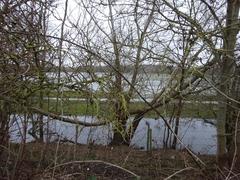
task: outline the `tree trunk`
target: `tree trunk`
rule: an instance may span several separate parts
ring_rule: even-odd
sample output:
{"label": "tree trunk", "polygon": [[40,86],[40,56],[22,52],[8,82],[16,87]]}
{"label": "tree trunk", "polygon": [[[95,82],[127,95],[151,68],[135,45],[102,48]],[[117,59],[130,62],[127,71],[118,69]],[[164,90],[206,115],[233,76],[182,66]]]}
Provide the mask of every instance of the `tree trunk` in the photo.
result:
{"label": "tree trunk", "polygon": [[114,131],[113,138],[110,144],[108,145],[129,145],[129,143],[125,140],[124,136],[121,132],[120,133],[118,129],[115,129]]}
{"label": "tree trunk", "polygon": [[[41,115],[43,114],[39,115],[39,120],[38,118],[39,122],[38,124],[39,126],[39,140],[40,142],[44,142],[44,126],[43,115]],[[40,90],[39,105],[40,108],[43,109],[43,99],[44,101],[43,96],[43,92],[44,91]]]}
{"label": "tree trunk", "polygon": [[[182,98],[180,97],[178,104],[178,108],[177,110],[175,122],[175,127],[174,132],[177,136],[178,135],[179,125],[180,118],[182,110],[182,105],[183,107],[182,102]],[[172,149],[176,149],[177,147],[177,138],[178,137],[174,136],[173,137]]]}
{"label": "tree trunk", "polygon": [[[234,102],[231,103],[232,106],[228,108],[228,115],[227,124],[228,126],[227,133],[230,134],[227,139],[228,154],[228,158],[229,166],[233,168],[232,170],[237,169],[239,170],[240,168],[240,156],[239,158],[240,150],[240,103]],[[240,102],[240,79],[239,75],[240,71],[240,67],[237,67],[235,73],[233,85],[231,92],[232,98],[233,96],[236,101]],[[232,164],[233,162],[233,166]]]}
{"label": "tree trunk", "polygon": [[138,114],[137,114],[134,119],[132,123],[131,127],[129,127],[127,131],[127,135],[126,139],[129,144],[130,144],[131,139],[132,139],[137,128],[140,122],[144,116],[144,114],[147,112],[142,112]]}
{"label": "tree trunk", "polygon": [[[239,13],[240,1],[238,0],[228,0],[227,3],[226,29],[224,29],[224,46],[223,44],[224,54],[222,55],[222,59],[220,63],[220,84],[219,91],[220,89],[219,98],[219,110],[217,122],[218,144],[218,161],[220,165],[226,162],[221,162],[226,152],[229,156],[229,148],[232,143],[233,139],[232,133],[235,131],[235,127],[232,125],[237,121],[233,117],[233,108],[233,99],[236,99],[235,95],[232,92],[235,86],[233,82],[234,80],[234,68],[236,68],[236,63],[234,57],[234,50],[236,45],[236,41],[237,35],[239,31],[238,18]],[[227,97],[233,98],[231,100]],[[227,151],[228,148],[228,153]]]}
{"label": "tree trunk", "polygon": [[7,103],[3,102],[2,104],[3,106],[0,110],[0,147],[1,145],[0,150],[0,157],[3,151],[3,148],[1,147],[5,147],[8,143],[9,135],[9,114],[10,114],[8,110],[9,109]]}
{"label": "tree trunk", "polygon": [[113,138],[110,144],[111,145],[128,145],[130,144],[130,140],[129,142],[127,136],[126,130],[127,132],[126,124],[127,126],[128,114],[127,116],[126,111],[123,107],[122,101],[119,98],[119,100],[115,105],[115,114],[116,112],[115,119],[116,119],[113,124]]}

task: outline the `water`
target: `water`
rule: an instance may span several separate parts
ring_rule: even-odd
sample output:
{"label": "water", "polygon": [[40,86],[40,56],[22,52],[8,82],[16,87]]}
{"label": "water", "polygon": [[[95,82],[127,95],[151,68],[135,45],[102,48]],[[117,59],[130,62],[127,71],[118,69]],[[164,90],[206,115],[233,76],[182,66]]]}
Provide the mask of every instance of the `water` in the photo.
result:
{"label": "water", "polygon": [[[104,126],[98,127],[85,127],[79,126],[78,130],[78,134],[77,138],[76,137],[76,125],[71,124],[49,119],[44,116],[45,128],[46,133],[48,128],[48,133],[45,134],[45,140],[53,141],[57,141],[59,138],[63,140],[69,140],[75,142],[76,139],[78,143],[85,144],[91,143],[107,145],[111,141],[112,135],[112,130],[111,125]],[[216,128],[213,124],[205,123],[199,119],[184,118],[180,120],[179,131],[179,136],[182,140],[182,142],[196,153],[207,154],[216,154],[216,146],[217,142],[216,135]],[[152,141],[153,148],[163,148],[164,132],[165,126],[163,120],[159,119],[157,120],[149,118],[144,118],[140,123],[137,129],[131,142],[131,146],[142,149],[146,149],[147,135],[147,129],[146,122],[149,123],[153,133],[152,136],[153,140]],[[10,140],[13,142],[21,142],[22,138],[23,127],[23,123],[24,119],[23,116],[12,116],[12,120],[10,130]],[[93,117],[87,116],[76,117],[82,121],[93,122],[97,120]],[[35,119],[38,117],[34,116],[35,117],[29,117],[26,121],[28,132],[30,132],[32,127],[31,119]],[[30,142],[34,140],[30,134],[27,134],[26,138],[26,142]],[[184,148],[182,145],[178,143],[178,149]]]}
{"label": "water", "polygon": [[[216,154],[216,148],[217,140],[216,136],[217,134],[216,127],[213,125],[208,123],[204,123],[202,120],[198,119],[183,118],[185,119],[180,119],[179,130],[179,136],[182,141],[185,145],[191,149],[196,153],[205,154]],[[146,118],[141,121],[141,122],[135,133],[135,134],[131,143],[135,146],[138,147],[142,147],[146,150],[147,133],[147,129],[146,122],[148,122],[149,123],[153,133],[152,135],[153,137],[153,147],[158,148],[162,148],[163,146],[164,134],[164,129],[166,128],[165,123],[161,120],[154,120],[150,118]],[[180,149],[184,148],[184,146],[178,143],[178,148]]]}

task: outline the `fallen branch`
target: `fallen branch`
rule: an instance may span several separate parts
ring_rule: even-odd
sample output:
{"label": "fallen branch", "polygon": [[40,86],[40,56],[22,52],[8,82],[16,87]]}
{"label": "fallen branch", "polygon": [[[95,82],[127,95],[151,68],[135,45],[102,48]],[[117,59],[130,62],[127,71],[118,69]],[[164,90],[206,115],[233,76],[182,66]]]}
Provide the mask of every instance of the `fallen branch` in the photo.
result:
{"label": "fallen branch", "polygon": [[106,125],[109,122],[104,121],[100,122],[90,122],[92,123],[80,121],[78,118],[71,118],[60,115],[55,114],[50,112],[47,112],[41,109],[35,107],[31,107],[33,108],[30,108],[33,112],[38,113],[42,115],[47,116],[53,119],[60,121],[69,123],[79,125],[86,126],[84,127],[100,126]]}

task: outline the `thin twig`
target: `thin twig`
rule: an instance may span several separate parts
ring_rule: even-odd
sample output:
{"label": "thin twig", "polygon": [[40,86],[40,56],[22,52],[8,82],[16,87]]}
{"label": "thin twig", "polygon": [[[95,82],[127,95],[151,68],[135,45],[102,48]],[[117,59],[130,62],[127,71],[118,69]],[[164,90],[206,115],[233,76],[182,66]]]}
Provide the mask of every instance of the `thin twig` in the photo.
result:
{"label": "thin twig", "polygon": [[192,167],[187,167],[183,169],[182,169],[178,171],[177,171],[171,175],[164,179],[164,180],[168,180],[175,176],[176,175],[184,171],[191,170],[195,169]]}
{"label": "thin twig", "polygon": [[55,172],[57,165],[57,159],[59,158],[57,158],[59,147],[60,142],[60,138],[59,136],[58,141],[55,153],[54,165],[52,174],[52,178],[51,179],[55,178],[54,177]]}

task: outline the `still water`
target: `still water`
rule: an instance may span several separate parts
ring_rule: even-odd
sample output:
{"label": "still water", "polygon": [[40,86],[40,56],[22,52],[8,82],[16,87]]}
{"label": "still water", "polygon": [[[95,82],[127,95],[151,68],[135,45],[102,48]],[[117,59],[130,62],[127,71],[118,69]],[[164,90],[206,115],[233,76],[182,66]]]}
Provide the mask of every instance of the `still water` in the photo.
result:
{"label": "still water", "polygon": [[[45,140],[52,141],[64,140],[68,140],[79,143],[84,144],[92,143],[97,144],[107,145],[111,141],[112,135],[112,130],[111,125],[106,126],[94,127],[85,127],[79,126],[77,130],[76,125],[75,125],[55,120],[48,119],[47,117],[44,117],[45,126]],[[196,153],[207,154],[216,154],[216,147],[217,141],[216,134],[217,134],[215,125],[211,123],[207,123],[200,119],[182,118],[184,119],[180,119],[179,132],[179,136],[183,143],[191,149]],[[152,144],[153,148],[163,148],[164,136],[167,131],[163,120],[159,119],[144,118],[140,123],[137,129],[131,142],[131,146],[137,148],[146,149],[147,143],[147,127],[146,122],[150,123],[150,127],[152,130]],[[20,115],[16,116],[12,116],[11,119],[12,119],[10,129],[10,140],[13,142],[21,142],[23,138],[23,124],[25,123],[27,126],[26,142],[30,142],[34,140],[30,134],[32,127],[32,119],[36,120],[36,116],[32,117],[24,118]],[[93,122],[97,120],[93,117],[87,116],[81,116],[76,117],[82,121]],[[178,143],[178,148],[180,149],[185,148]],[[210,120],[208,121],[214,122],[214,120]]]}

